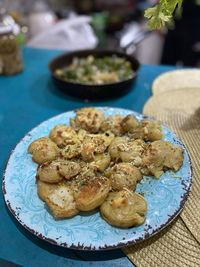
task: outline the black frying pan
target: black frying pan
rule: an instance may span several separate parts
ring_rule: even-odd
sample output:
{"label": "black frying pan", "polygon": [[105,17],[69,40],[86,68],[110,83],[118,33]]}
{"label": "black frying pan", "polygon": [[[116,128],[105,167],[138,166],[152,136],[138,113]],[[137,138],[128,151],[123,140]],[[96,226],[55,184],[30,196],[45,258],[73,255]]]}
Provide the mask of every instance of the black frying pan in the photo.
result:
{"label": "black frying pan", "polygon": [[[132,89],[139,69],[140,65],[136,58],[127,54],[123,52],[112,51],[102,50],[80,50],[82,51],[77,51],[70,53],[64,54],[56,58],[50,62],[49,66],[52,76],[54,82],[59,89],[64,91],[69,95],[81,98],[90,99],[99,99],[115,97],[125,94],[128,90]],[[87,57],[88,55],[92,55],[96,57],[112,56],[113,54],[126,59],[130,62],[134,71],[134,75],[129,79],[123,81],[112,83],[100,85],[88,85],[84,84],[65,81],[58,77],[54,74],[56,69],[65,67],[71,63],[74,57]]]}

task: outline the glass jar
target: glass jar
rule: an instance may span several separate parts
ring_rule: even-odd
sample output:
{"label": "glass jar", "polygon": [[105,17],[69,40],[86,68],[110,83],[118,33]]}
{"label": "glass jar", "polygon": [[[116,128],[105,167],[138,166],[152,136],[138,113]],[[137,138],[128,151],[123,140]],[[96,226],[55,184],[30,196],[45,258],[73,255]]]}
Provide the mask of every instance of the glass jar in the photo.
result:
{"label": "glass jar", "polygon": [[0,24],[0,74],[7,75],[12,75],[22,71],[23,69],[23,65],[20,48],[19,47],[16,40],[16,37],[13,32],[11,27]]}

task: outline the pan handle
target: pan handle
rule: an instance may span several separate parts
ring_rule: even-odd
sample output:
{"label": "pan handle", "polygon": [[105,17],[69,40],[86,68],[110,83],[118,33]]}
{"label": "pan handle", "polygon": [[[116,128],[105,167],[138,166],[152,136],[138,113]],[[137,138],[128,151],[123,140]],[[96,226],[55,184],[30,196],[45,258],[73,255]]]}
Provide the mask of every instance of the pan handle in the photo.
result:
{"label": "pan handle", "polygon": [[135,52],[137,45],[147,37],[152,31],[145,29],[145,30],[138,32],[134,37],[127,45],[122,48],[123,51],[127,54],[133,54]]}

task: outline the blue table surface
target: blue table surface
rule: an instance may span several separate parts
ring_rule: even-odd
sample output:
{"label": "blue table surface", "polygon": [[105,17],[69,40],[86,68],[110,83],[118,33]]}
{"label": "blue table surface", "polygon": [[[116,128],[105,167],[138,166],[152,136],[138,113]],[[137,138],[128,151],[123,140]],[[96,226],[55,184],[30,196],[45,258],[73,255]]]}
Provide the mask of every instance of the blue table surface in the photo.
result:
{"label": "blue table surface", "polygon": [[[151,86],[154,79],[163,72],[173,69],[173,67],[167,66],[149,66],[145,65],[141,66],[136,82],[132,90],[127,94],[119,98],[95,102],[90,102],[66,96],[53,85],[48,68],[48,62],[62,51],[38,49],[26,48],[22,51],[25,64],[25,68],[23,72],[14,76],[6,77],[0,76],[0,149],[0,172],[3,174],[6,162],[11,151],[21,138],[31,129],[43,121],[60,113],[84,106],[108,106],[125,108],[141,112],[144,104],[151,95]],[[0,258],[8,260],[24,266],[33,267],[40,266],[48,267],[65,266],[70,267],[76,266],[86,267],[105,266],[112,267],[133,266],[121,250],[108,251],[102,252],[79,252],[63,248],[57,247],[39,239],[28,232],[16,221],[6,208],[3,197],[2,192],[0,194]]]}

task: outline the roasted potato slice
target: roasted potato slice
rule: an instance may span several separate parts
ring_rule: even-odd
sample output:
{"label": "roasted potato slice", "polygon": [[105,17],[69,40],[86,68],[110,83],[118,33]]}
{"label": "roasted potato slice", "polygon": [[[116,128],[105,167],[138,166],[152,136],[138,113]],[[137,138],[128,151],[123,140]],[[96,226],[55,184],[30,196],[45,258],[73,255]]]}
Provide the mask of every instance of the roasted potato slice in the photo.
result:
{"label": "roasted potato slice", "polygon": [[107,196],[110,190],[110,182],[108,178],[101,176],[99,177],[95,177],[88,179],[82,180],[79,186],[79,189],[74,193],[77,208],[81,211],[89,211],[94,209],[100,206],[103,202]]}
{"label": "roasted potato slice", "polygon": [[155,141],[148,145],[148,146],[144,154],[142,167],[143,166],[145,174],[147,175],[148,174],[153,175],[158,178],[162,175],[165,169],[171,169],[175,171],[179,170],[183,163],[183,149],[179,147],[176,147],[166,141],[159,140],[161,141]]}
{"label": "roasted potato slice", "polygon": [[156,121],[151,121],[145,120],[141,122],[141,124],[143,129],[144,135],[143,139],[146,141],[151,141],[161,140],[163,136],[163,134],[160,122]]}
{"label": "roasted potato slice", "polygon": [[59,173],[67,180],[68,180],[75,176],[80,172],[81,168],[80,164],[78,162],[68,161],[60,161],[59,168]]}
{"label": "roasted potato slice", "polygon": [[125,133],[126,132],[130,132],[130,133],[135,130],[135,129],[139,127],[140,123],[137,119],[137,118],[132,115],[128,115],[122,120],[121,125]]}
{"label": "roasted potato slice", "polygon": [[32,158],[36,163],[41,164],[45,162],[55,160],[59,153],[59,149],[57,146],[50,138],[46,137],[42,137],[34,141],[30,144],[28,148],[28,152],[32,154]]}
{"label": "roasted potato slice", "polygon": [[86,184],[88,180],[93,179],[96,177],[97,168],[98,167],[91,163],[86,163],[82,161],[77,162],[80,164],[80,170],[78,174],[71,179],[66,182],[70,185],[74,192],[78,192],[78,191],[82,185]]}
{"label": "roasted potato slice", "polygon": [[142,178],[142,176],[138,168],[134,166],[132,166],[128,163],[118,163],[113,166],[110,171],[110,177],[112,189],[115,190],[119,191],[125,188],[127,188],[131,190],[135,190],[138,181],[139,182]]}
{"label": "roasted potato slice", "polygon": [[58,185],[52,190],[51,189],[48,191],[49,193],[47,197],[45,197],[45,201],[48,206],[49,207],[51,212],[56,219],[65,218],[71,217],[77,214],[78,212],[74,198],[72,189],[67,185],[63,183]]}
{"label": "roasted potato slice", "polygon": [[104,120],[104,116],[102,112],[99,110],[95,108],[91,107],[84,107],[86,108],[82,108],[76,111],[76,116],[75,118],[71,120],[71,126],[75,128],[76,129],[81,129],[81,128],[91,133],[97,133],[99,130],[101,125]]}
{"label": "roasted potato slice", "polygon": [[121,125],[122,121],[124,117],[120,115],[117,115],[113,116],[109,116],[103,121],[101,125],[101,129],[103,132],[110,131],[114,134],[114,135],[119,136],[123,134],[123,129]]}
{"label": "roasted potato slice", "polygon": [[114,139],[114,135],[110,132],[105,132],[107,133],[99,134],[87,134],[83,140],[82,147],[81,155],[83,160],[86,162],[88,162],[94,160],[95,153],[99,154],[104,153],[107,148],[110,144],[113,139]]}
{"label": "roasted potato slice", "polygon": [[163,136],[162,127],[161,129],[161,124],[157,121],[144,120],[140,122],[139,123],[138,127],[133,128],[129,131],[128,132],[130,138],[133,139],[141,139],[147,141],[151,141],[161,140]]}
{"label": "roasted potato slice", "polygon": [[62,124],[55,126],[51,131],[49,136],[51,140],[57,144],[58,146],[62,148],[69,144],[75,144],[77,141],[78,137],[74,129],[72,129],[72,128]]}
{"label": "roasted potato slice", "polygon": [[91,141],[87,139],[84,139],[83,142],[82,146],[81,155],[82,160],[86,162],[90,162],[90,161],[94,160],[95,146],[95,144]]}
{"label": "roasted potato slice", "polygon": [[126,144],[125,146],[121,147],[119,147],[120,151],[120,157],[123,162],[131,162],[131,164],[137,167],[139,167],[142,163],[142,159],[143,155],[146,145],[144,141],[140,139],[132,140],[131,138]]}
{"label": "roasted potato slice", "polygon": [[63,178],[59,171],[59,167],[60,163],[59,161],[50,161],[42,164],[38,167],[37,174],[37,179],[38,177],[41,181],[49,183],[56,183],[60,182]]}
{"label": "roasted potato slice", "polygon": [[96,167],[97,170],[101,172],[105,172],[103,171],[109,166],[111,158],[110,157],[109,153],[105,153],[101,154],[97,154],[94,156],[94,160],[95,161],[91,162],[91,166],[92,164],[95,168]]}
{"label": "roasted potato slice", "polygon": [[37,182],[37,190],[38,196],[39,196],[41,200],[46,201],[47,198],[54,189],[55,191],[55,187],[56,189],[58,185],[59,184],[51,183],[52,184],[44,182],[38,179]]}
{"label": "roasted potato slice", "polygon": [[79,157],[81,154],[82,149],[82,145],[81,142],[78,142],[74,144],[69,144],[64,147],[66,148],[61,149],[60,152],[60,156],[65,159],[71,159]]}
{"label": "roasted potato slice", "polygon": [[146,146],[144,141],[140,139],[135,140],[124,136],[122,137],[117,137],[114,139],[109,147],[109,150],[108,150],[111,156],[111,157],[114,161],[118,161],[120,160],[124,162],[130,162],[135,166],[137,167],[141,165],[142,161],[142,157],[145,147]]}
{"label": "roasted potato slice", "polygon": [[125,189],[118,192],[110,192],[107,198],[103,204],[101,205],[100,210],[102,217],[110,224],[118,227],[125,228],[139,225],[143,224],[145,220],[145,216],[147,209],[147,204],[145,200],[140,194],[136,193],[134,193],[126,189],[125,191]]}
{"label": "roasted potato slice", "polygon": [[97,167],[93,164],[92,163],[88,163],[81,161],[80,162],[81,169],[78,175],[78,179],[85,180],[85,179],[87,180],[88,178],[92,178],[96,176]]}
{"label": "roasted potato slice", "polygon": [[120,153],[123,148],[125,148],[127,141],[128,143],[129,138],[124,136],[122,137],[118,137],[114,138],[109,147],[108,150],[112,160],[119,161],[117,160],[121,159]]}
{"label": "roasted potato slice", "polygon": [[86,130],[82,129],[79,129],[77,133],[78,138],[79,142],[82,142],[87,134],[88,134]]}

